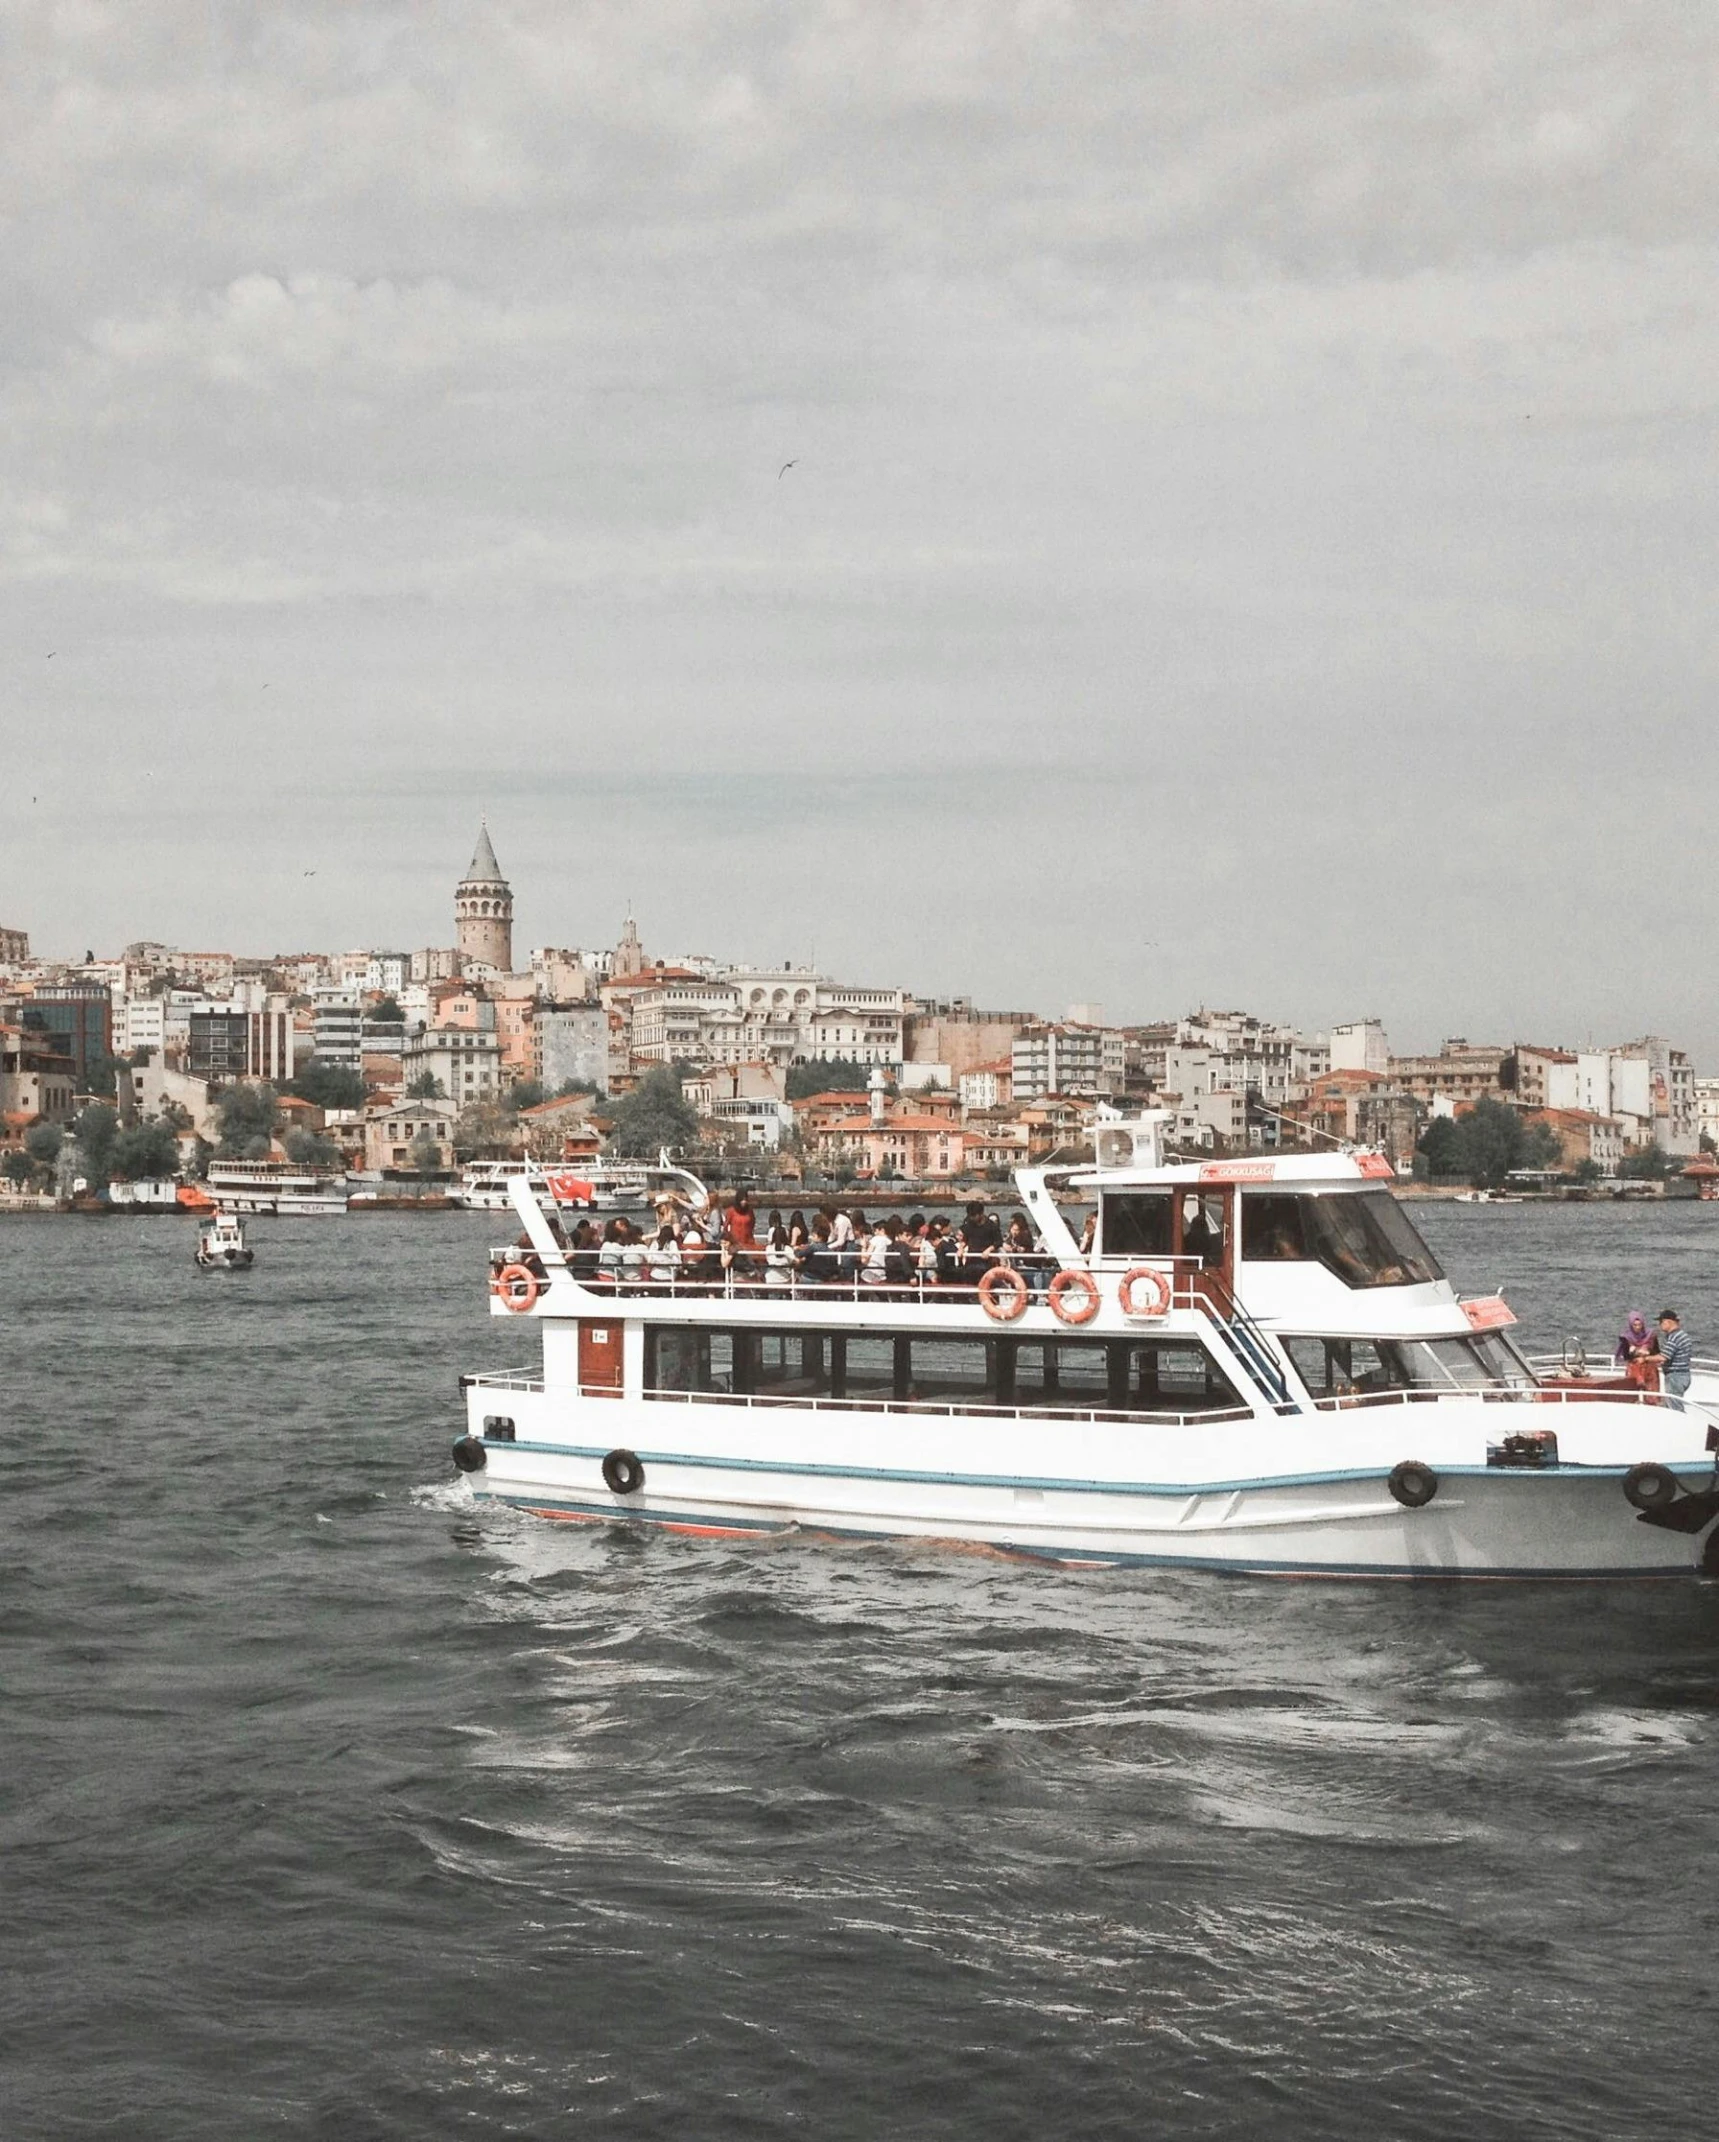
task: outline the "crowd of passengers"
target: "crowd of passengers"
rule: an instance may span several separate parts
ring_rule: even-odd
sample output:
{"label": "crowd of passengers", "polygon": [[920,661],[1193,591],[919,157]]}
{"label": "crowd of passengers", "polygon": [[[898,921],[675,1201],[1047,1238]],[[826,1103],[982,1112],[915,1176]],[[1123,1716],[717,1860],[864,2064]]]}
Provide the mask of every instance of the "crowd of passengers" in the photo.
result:
{"label": "crowd of passengers", "polygon": [[[551,1222],[574,1277],[589,1286],[645,1292],[692,1286],[778,1289],[861,1286],[909,1292],[939,1286],[974,1289],[990,1269],[1003,1264],[1018,1270],[1034,1293],[1045,1291],[1058,1265],[1021,1212],[1004,1224],[979,1201],[971,1202],[958,1222],[919,1213],[871,1218],[828,1202],[811,1214],[770,1209],[761,1222],[746,1191],[740,1191],[725,1205],[694,1214],[675,1204],[659,1208],[655,1223],[636,1224],[622,1215],[600,1224],[583,1218],[568,1235],[556,1219]],[[535,1268],[527,1237],[521,1237],[522,1261]],[[1089,1221],[1081,1248],[1090,1248],[1094,1223]]]}

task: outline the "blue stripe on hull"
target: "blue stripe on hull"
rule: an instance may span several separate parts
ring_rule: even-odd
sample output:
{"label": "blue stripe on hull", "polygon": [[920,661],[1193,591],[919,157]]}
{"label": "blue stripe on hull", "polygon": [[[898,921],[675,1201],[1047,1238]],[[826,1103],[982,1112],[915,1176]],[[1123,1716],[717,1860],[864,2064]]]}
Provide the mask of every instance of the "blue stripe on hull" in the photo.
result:
{"label": "blue stripe on hull", "polygon": [[703,1537],[764,1538],[794,1532],[870,1544],[942,1545],[1064,1567],[1119,1568],[1182,1568],[1236,1575],[1404,1581],[1617,1582],[1684,1582],[1699,1574],[1694,1567],[1654,1570],[1629,1567],[1564,1571],[1534,1568],[1489,1570],[1436,1568],[1410,1570],[1379,1565],[1322,1563],[1060,1548],[1002,1540],[982,1540],[931,1531],[890,1531],[787,1520],[737,1518],[715,1521],[704,1514],[627,1505],[505,1494],[486,1488],[475,1491],[482,1498],[551,1520],[581,1522],[621,1522]]}
{"label": "blue stripe on hull", "polygon": [[[636,1452],[644,1464],[822,1478],[866,1480],[907,1484],[1185,1498],[1189,1496],[1371,1481],[1383,1486],[1386,1471],[1376,1466],[1296,1474],[1160,1483],[1104,1479],[1073,1479],[1049,1476],[1001,1475],[826,1464],[787,1457],[762,1459],[645,1449]],[[1441,1478],[1474,1477],[1516,1481],[1563,1479],[1622,1480],[1628,1466],[1584,1466],[1565,1463],[1556,1467],[1514,1468],[1448,1464],[1437,1467]],[[499,1446],[504,1449],[600,1462],[615,1445],[580,1446],[521,1438]],[[1672,1465],[1671,1470],[1707,1474],[1707,1462],[1694,1460]]]}

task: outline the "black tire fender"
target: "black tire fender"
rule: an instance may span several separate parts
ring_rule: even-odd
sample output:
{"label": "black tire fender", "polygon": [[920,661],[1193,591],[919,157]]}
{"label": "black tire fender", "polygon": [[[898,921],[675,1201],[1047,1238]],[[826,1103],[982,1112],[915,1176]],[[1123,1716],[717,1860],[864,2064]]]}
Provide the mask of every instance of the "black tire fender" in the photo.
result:
{"label": "black tire fender", "polygon": [[604,1481],[612,1493],[623,1496],[635,1493],[643,1487],[645,1475],[642,1463],[635,1453],[624,1449],[615,1449],[604,1457],[601,1468]]}
{"label": "black tire fender", "polygon": [[1641,1512],[1655,1512],[1667,1509],[1680,1493],[1679,1484],[1674,1474],[1661,1463],[1648,1462],[1635,1465],[1625,1474],[1622,1483],[1623,1494],[1632,1507]]}
{"label": "black tire fender", "polygon": [[1400,1461],[1389,1474],[1387,1484],[1390,1493],[1399,1504],[1408,1509],[1418,1509],[1430,1504],[1438,1493],[1440,1482],[1436,1471],[1420,1461]]}
{"label": "black tire fender", "polygon": [[474,1473],[483,1469],[487,1463],[487,1455],[482,1441],[468,1433],[455,1441],[452,1447],[452,1454],[455,1466],[461,1473]]}

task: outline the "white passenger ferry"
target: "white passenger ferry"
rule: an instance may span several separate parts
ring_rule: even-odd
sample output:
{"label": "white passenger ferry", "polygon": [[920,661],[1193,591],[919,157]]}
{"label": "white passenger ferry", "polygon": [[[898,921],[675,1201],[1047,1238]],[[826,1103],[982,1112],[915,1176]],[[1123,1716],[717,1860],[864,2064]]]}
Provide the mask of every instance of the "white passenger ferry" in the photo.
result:
{"label": "white passenger ferry", "polygon": [[[1704,1370],[1683,1402],[1586,1374],[1579,1362],[1530,1365],[1508,1334],[1514,1318],[1501,1297],[1460,1301],[1388,1183],[1384,1158],[1364,1153],[1165,1162],[1158,1114],[1100,1127],[1094,1166],[1015,1177],[1055,1274],[1042,1294],[1006,1266],[976,1286],[756,1285],[744,1265],[631,1288],[576,1274],[541,1201],[521,1178],[512,1193],[533,1249],[495,1252],[491,1314],[541,1323],[541,1368],[464,1379],[468,1424],[453,1453],[476,1494],[554,1519],[631,1519],[700,1534],[812,1533],[960,1541],[1078,1564],[1151,1563],[1305,1575],[1644,1577],[1719,1570],[1719,1487],[1708,1442],[1719,1376]],[[1096,1206],[1096,1238],[1084,1254],[1058,1199]]]}
{"label": "white passenger ferry", "polygon": [[206,1178],[207,1192],[223,1210],[245,1214],[316,1216],[339,1216],[349,1211],[348,1187],[344,1175],[326,1175],[297,1168],[290,1163],[268,1161],[220,1160],[210,1162]]}
{"label": "white passenger ferry", "polygon": [[709,1198],[705,1186],[687,1171],[673,1167],[665,1159],[661,1162],[574,1162],[551,1164],[520,1160],[485,1160],[467,1164],[452,1198],[466,1209],[505,1210],[512,1206],[514,1183],[523,1181],[535,1195],[550,1197],[560,1207],[609,1212],[645,1212],[668,1197],[690,1210],[702,1210]]}

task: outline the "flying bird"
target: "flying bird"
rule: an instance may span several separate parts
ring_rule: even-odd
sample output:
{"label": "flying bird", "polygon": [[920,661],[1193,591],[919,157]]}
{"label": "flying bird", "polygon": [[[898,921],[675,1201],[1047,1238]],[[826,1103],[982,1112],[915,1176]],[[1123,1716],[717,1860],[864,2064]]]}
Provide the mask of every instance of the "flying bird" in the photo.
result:
{"label": "flying bird", "polygon": [[797,465],[797,458],[785,462],[779,470],[778,475],[779,482],[789,469]]}
{"label": "flying bird", "polygon": [[312,870],[305,870],[302,874],[308,877],[317,874],[313,868]]}
{"label": "flying bird", "polygon": [[50,660],[55,658],[55,654],[52,650],[45,658]]}

